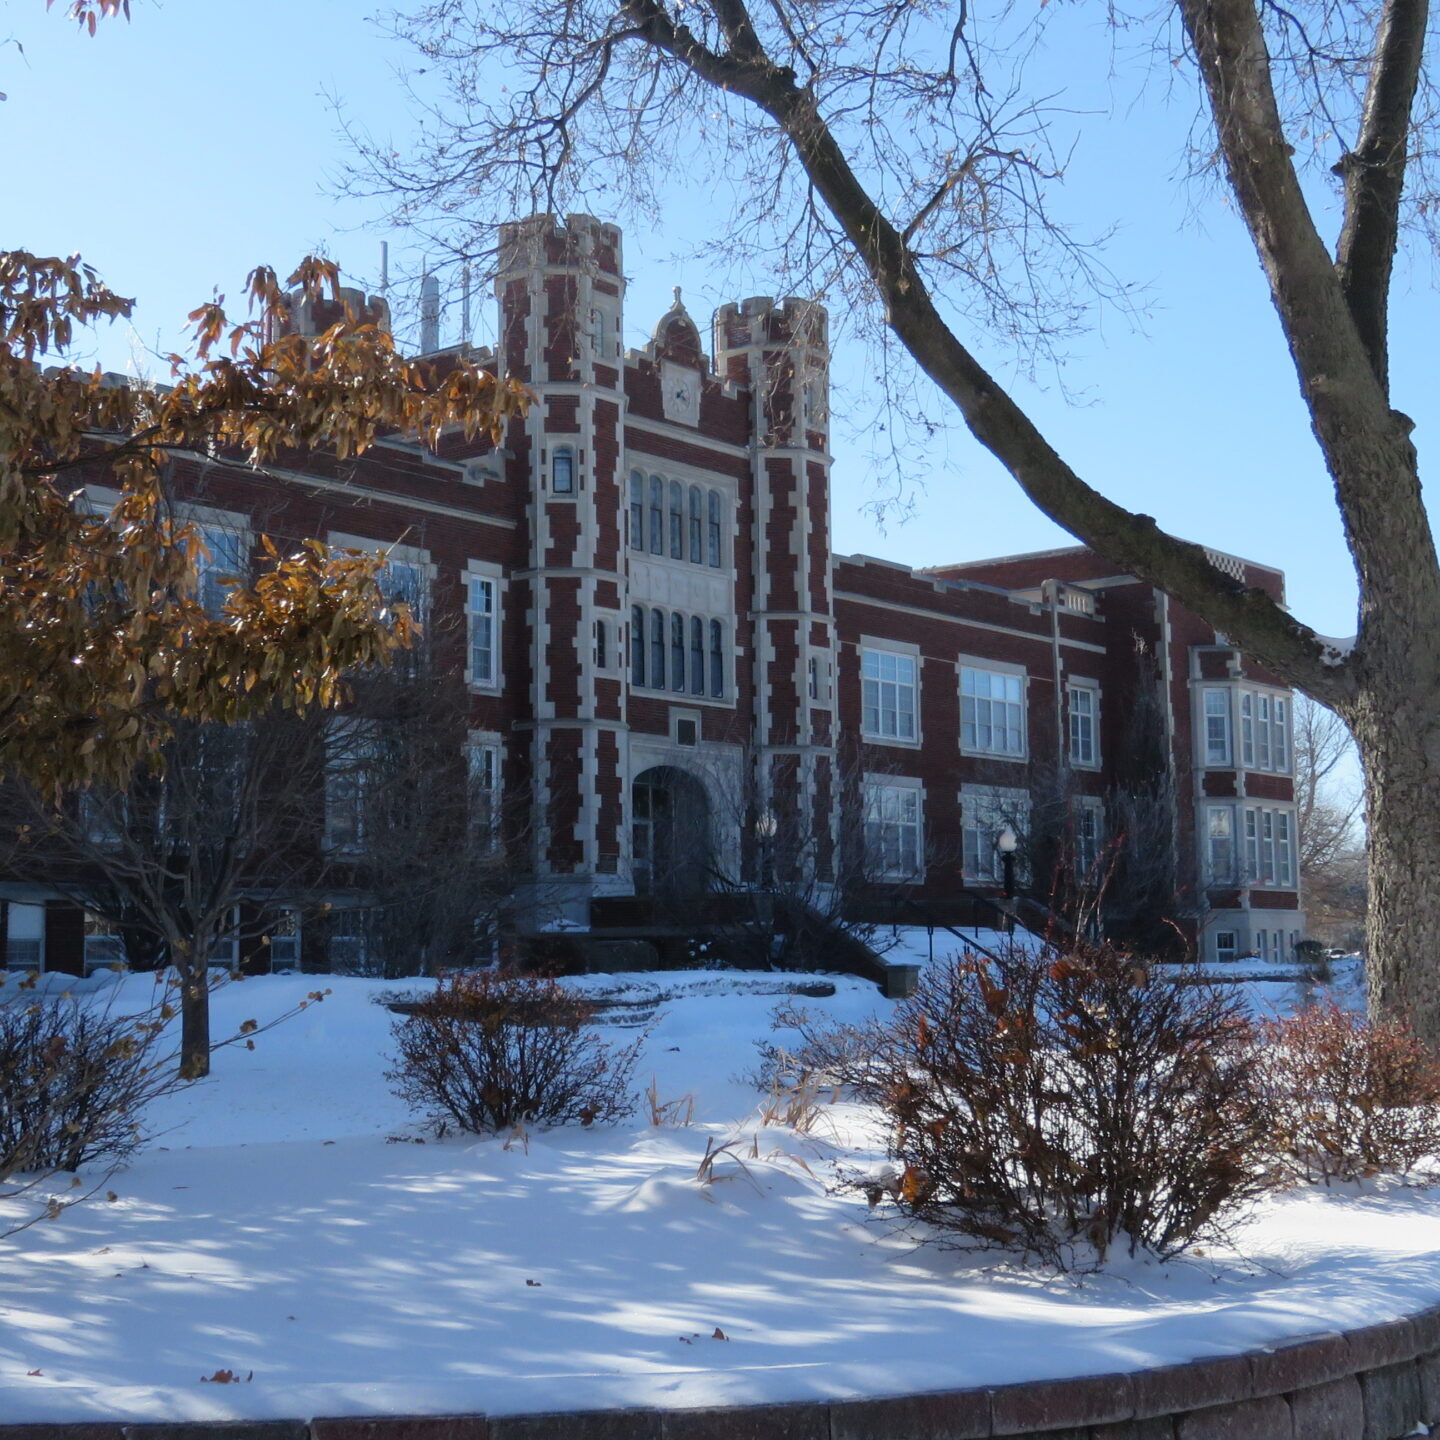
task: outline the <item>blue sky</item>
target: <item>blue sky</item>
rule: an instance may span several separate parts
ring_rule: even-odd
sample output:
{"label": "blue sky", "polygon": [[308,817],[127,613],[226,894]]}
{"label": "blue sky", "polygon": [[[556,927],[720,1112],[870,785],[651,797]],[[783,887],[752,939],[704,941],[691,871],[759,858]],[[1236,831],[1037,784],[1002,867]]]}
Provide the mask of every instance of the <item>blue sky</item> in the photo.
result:
{"label": "blue sky", "polygon": [[[0,37],[20,42],[0,49],[0,120],[7,158],[3,245],[82,254],[118,289],[139,299],[134,328],[104,333],[90,355],[111,368],[158,368],[144,348],[175,344],[185,312],[218,288],[238,295],[246,270],[261,260],[281,266],[321,247],[364,283],[377,280],[381,237],[403,250],[379,203],[336,199],[334,181],[348,154],[326,94],[339,93],[372,131],[402,140],[409,124],[392,69],[406,60],[352,4],[257,0],[241,7],[136,1],[133,23],[110,22],[91,40],[37,0],[9,0],[0,10]],[[1125,73],[1107,74],[1107,42],[1094,27],[1073,52],[1041,56],[1041,69],[1084,76],[1075,102],[1091,114],[1065,186],[1064,211],[1093,232],[1120,226],[1107,254],[1114,270],[1148,287],[1152,306],[1139,332],[1112,315],[1072,349],[1063,382],[1083,403],[1068,403],[1054,377],[1039,385],[1014,376],[982,335],[964,337],[1007,379],[1069,463],[1100,489],[1181,535],[1282,566],[1295,612],[1326,635],[1354,632],[1354,581],[1330,495],[1257,263],[1238,222],[1222,201],[1178,179],[1194,100],[1182,82],[1171,97]],[[845,416],[866,414],[867,358],[852,346],[836,356],[834,547],[927,565],[1070,543],[960,430],[939,434],[910,478],[908,519],[892,513],[881,529],[867,509],[878,493],[866,458],[875,436],[847,432]],[[677,177],[674,222],[659,233],[626,232],[627,340],[641,344],[678,283],[701,325],[718,303],[771,289],[765,275],[720,276],[682,253],[717,201]],[[1437,418],[1429,361],[1439,318],[1428,260],[1398,278],[1393,359],[1395,403],[1416,419],[1421,456]],[[476,329],[482,341],[493,324],[487,309]]]}

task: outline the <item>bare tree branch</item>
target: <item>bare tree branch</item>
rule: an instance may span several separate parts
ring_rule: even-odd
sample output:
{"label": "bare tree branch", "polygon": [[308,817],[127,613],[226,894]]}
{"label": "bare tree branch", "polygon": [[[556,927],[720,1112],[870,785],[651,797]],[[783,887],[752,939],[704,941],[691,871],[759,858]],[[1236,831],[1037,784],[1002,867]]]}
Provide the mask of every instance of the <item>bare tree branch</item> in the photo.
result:
{"label": "bare tree branch", "polygon": [[1391,277],[1400,222],[1412,112],[1422,62],[1428,17],[1426,0],[1387,0],[1381,15],[1365,99],[1363,121],[1358,141],[1336,166],[1345,183],[1345,220],[1337,251],[1337,265],[1346,299],[1379,381],[1388,392],[1388,310]]}

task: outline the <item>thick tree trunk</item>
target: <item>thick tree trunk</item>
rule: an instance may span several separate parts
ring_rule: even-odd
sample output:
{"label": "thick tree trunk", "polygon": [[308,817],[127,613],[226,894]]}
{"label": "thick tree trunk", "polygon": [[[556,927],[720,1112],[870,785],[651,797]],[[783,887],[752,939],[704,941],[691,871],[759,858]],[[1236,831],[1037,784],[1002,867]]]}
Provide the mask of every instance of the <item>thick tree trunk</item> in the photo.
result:
{"label": "thick tree trunk", "polygon": [[1367,931],[1367,973],[1371,1014],[1405,1019],[1433,1048],[1440,1049],[1440,689],[1420,678],[1425,671],[1434,672],[1440,651],[1440,632],[1414,638],[1414,645],[1427,653],[1416,657],[1413,669],[1367,687],[1347,711],[1365,769],[1370,891]]}
{"label": "thick tree trunk", "polygon": [[210,1069],[210,1023],[208,979],[203,970],[198,976],[183,976],[181,984],[181,1013],[182,1029],[180,1059],[180,1077],[185,1080],[195,1080],[208,1076]]}

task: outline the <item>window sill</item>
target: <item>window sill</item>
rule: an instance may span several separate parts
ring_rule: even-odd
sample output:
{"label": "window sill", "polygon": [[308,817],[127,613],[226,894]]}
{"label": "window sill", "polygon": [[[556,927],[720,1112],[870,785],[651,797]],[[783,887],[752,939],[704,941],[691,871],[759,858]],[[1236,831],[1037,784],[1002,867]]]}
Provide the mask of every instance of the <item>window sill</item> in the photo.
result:
{"label": "window sill", "polygon": [[[969,749],[962,746],[960,752],[963,758],[1003,761],[1023,765],[1028,764],[1028,753],[1018,755],[1010,752],[998,752]],[[1076,767],[1089,769],[1093,767]]]}
{"label": "window sill", "polygon": [[700,696],[678,691],[653,689],[642,685],[638,686],[631,682],[626,682],[627,693],[633,697],[668,701],[681,705],[706,705],[719,708],[734,709],[736,703],[733,697],[718,698],[707,696]]}
{"label": "window sill", "polygon": [[885,736],[862,732],[862,739],[865,744],[878,745],[915,750],[920,750],[922,746],[922,738],[908,739],[891,736]]}

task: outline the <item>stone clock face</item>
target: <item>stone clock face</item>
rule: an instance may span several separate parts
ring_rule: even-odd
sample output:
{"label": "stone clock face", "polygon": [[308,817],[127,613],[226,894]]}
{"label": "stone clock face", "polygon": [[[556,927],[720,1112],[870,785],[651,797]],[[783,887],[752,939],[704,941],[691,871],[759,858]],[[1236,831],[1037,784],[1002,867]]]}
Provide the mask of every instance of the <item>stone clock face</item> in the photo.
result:
{"label": "stone clock face", "polygon": [[668,361],[661,361],[661,381],[663,412],[666,419],[678,423],[696,426],[699,421],[700,377],[696,370]]}

